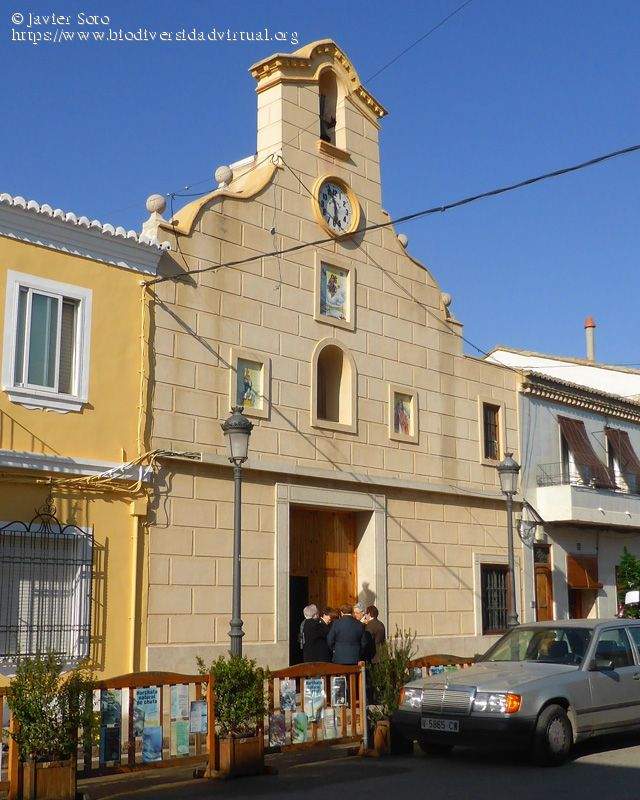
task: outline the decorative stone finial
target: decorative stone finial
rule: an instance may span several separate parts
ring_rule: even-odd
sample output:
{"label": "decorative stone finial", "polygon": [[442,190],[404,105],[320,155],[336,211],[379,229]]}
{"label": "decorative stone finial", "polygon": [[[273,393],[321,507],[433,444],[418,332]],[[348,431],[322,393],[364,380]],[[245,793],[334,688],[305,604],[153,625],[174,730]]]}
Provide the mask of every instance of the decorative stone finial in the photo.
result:
{"label": "decorative stone finial", "polygon": [[408,245],[408,240],[409,242],[407,235],[403,233],[397,234],[397,238],[401,246],[406,249]]}
{"label": "decorative stone finial", "polygon": [[147,198],[146,203],[146,207],[147,211],[151,214],[156,213],[163,214],[166,208],[166,199],[163,195],[157,194],[152,194]]}
{"label": "decorative stone finial", "polygon": [[218,183],[220,187],[226,186],[232,181],[233,177],[233,172],[229,166],[225,165],[221,165],[215,170],[214,177]]}
{"label": "decorative stone finial", "polygon": [[451,304],[452,300],[452,298],[451,294],[444,292],[441,296],[442,303],[444,307],[448,309]]}

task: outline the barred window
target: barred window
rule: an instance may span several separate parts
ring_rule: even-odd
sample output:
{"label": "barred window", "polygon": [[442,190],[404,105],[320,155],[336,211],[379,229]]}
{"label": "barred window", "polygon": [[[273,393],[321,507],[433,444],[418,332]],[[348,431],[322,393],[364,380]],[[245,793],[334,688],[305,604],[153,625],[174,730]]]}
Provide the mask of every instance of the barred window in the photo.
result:
{"label": "barred window", "polygon": [[507,629],[508,605],[508,567],[503,565],[482,564],[481,570],[482,631],[484,635],[504,633]]}
{"label": "barred window", "polygon": [[44,653],[54,653],[68,662],[77,662],[89,654],[93,535],[73,525],[62,526],[53,515],[51,507],[47,507],[47,512],[40,512],[30,523],[14,522],[0,526],[0,663],[15,664],[20,657]]}
{"label": "barred window", "polygon": [[483,441],[484,459],[500,461],[500,438],[499,423],[500,407],[485,403],[483,405]]}

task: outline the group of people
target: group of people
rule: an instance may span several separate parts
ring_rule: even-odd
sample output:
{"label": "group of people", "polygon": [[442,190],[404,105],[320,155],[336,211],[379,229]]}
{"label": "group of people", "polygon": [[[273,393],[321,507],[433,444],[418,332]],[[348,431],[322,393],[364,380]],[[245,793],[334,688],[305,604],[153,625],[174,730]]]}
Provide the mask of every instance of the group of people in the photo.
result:
{"label": "group of people", "polygon": [[304,662],[330,662],[348,665],[356,664],[360,661],[376,663],[379,646],[385,641],[386,633],[384,624],[378,619],[379,611],[373,604],[365,608],[359,602],[354,605],[342,605],[338,610],[326,607],[321,614],[315,604],[309,605],[303,611],[304,618],[300,627],[299,640]]}

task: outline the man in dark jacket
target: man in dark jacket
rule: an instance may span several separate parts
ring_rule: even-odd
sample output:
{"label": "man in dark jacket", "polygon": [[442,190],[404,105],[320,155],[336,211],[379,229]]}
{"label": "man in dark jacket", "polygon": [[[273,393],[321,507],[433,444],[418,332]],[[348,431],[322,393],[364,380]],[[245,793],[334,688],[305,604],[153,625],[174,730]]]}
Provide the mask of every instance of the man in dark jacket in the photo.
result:
{"label": "man in dark jacket", "polygon": [[329,631],[328,616],[325,612],[321,618],[316,617],[305,620],[302,631],[303,641],[303,662],[331,662],[331,652],[327,643],[327,638]]}
{"label": "man in dark jacket", "polygon": [[344,605],[340,607],[340,618],[331,625],[327,639],[327,644],[333,652],[333,663],[352,665],[357,664],[367,644],[367,638],[363,624],[352,616],[352,606]]}
{"label": "man in dark jacket", "polygon": [[374,655],[372,659],[373,664],[378,662],[378,648],[385,642],[386,636],[386,632],[384,624],[378,618],[379,612],[376,606],[371,605],[367,607],[364,619],[366,630],[373,637],[374,643]]}

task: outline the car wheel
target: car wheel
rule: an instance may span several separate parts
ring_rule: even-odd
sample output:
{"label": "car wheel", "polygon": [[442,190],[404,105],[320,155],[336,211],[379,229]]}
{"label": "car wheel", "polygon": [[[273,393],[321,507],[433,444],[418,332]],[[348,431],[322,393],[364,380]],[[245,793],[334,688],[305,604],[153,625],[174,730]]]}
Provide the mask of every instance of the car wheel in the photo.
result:
{"label": "car wheel", "polygon": [[423,738],[418,738],[418,744],[423,753],[427,755],[445,756],[450,754],[453,749],[454,745],[450,744],[434,742]]}
{"label": "car wheel", "polygon": [[555,766],[564,763],[569,757],[573,744],[573,736],[572,727],[565,710],[560,705],[551,705],[543,709],[538,718],[534,732],[533,749],[533,758],[535,763],[545,766]]}

